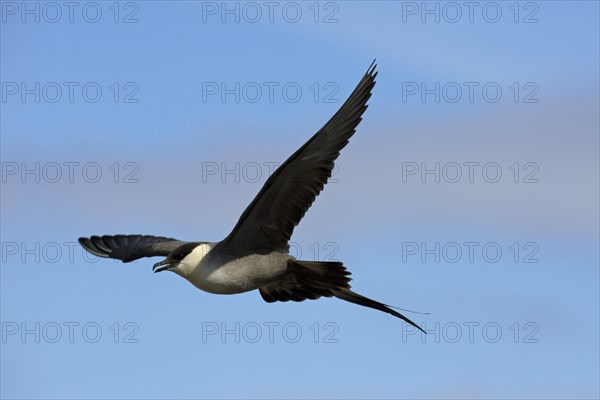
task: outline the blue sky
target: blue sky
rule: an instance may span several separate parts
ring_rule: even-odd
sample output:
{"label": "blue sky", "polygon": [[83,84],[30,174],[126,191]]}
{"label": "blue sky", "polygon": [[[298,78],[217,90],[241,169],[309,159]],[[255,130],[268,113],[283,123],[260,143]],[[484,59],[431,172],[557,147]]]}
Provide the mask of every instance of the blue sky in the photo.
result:
{"label": "blue sky", "polygon": [[[599,398],[599,103],[599,4],[593,1],[477,2],[472,11],[461,2],[275,2],[271,13],[268,2],[228,3],[195,1],[77,2],[72,10],[61,3],[1,1],[0,45],[2,190],[1,195],[1,398]],[[320,128],[344,101],[375,57],[380,71],[369,109],[351,142],[342,153],[334,176],[294,233],[293,251],[304,259],[341,260],[353,273],[353,289],[383,302],[431,314],[408,314],[431,333],[424,338],[391,316],[331,299],[293,304],[267,304],[254,292],[231,297],[202,293],[174,274],[151,274],[151,259],[125,264],[88,257],[74,243],[78,237],[95,234],[141,233],[217,242],[228,233],[271,171]]]}

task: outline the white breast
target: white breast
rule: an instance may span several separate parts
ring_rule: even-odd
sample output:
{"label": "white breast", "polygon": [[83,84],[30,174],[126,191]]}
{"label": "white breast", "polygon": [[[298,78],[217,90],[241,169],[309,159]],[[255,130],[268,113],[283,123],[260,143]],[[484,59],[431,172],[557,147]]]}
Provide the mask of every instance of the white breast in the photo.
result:
{"label": "white breast", "polygon": [[232,288],[228,287],[230,283],[221,269],[223,266],[218,257],[214,257],[207,255],[216,244],[200,244],[181,261],[180,275],[185,278],[196,287],[206,292],[222,294],[227,293],[231,293]]}
{"label": "white breast", "polygon": [[183,259],[181,262],[183,264],[188,268],[194,269],[200,266],[208,253],[214,246],[213,244],[203,243],[199,245],[191,252],[185,257]]}
{"label": "white breast", "polygon": [[215,244],[201,244],[182,260],[184,270],[181,275],[196,287],[207,292],[217,294],[230,294],[241,293],[256,289],[267,283],[285,271],[288,256],[277,253],[277,257],[272,254],[250,256],[236,259],[224,259],[215,254],[209,254]]}

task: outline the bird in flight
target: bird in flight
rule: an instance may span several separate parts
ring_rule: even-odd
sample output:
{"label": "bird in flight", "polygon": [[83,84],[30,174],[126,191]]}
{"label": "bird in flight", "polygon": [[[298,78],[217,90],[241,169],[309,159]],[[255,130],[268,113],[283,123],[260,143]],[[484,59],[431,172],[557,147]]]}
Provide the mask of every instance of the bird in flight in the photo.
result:
{"label": "bird in flight", "polygon": [[153,265],[154,272],[171,271],[186,279],[197,288],[213,294],[236,294],[258,289],[265,302],[314,300],[323,297],[333,297],[388,313],[403,320],[424,332],[418,325],[389,306],[351,291],[349,272],[341,262],[328,262],[298,260],[289,254],[289,241],[294,230],[331,176],[335,161],[354,133],[366,109],[377,76],[375,60],[344,104],[330,120],[271,175],[257,195],[243,213],[229,235],[220,242],[185,242],[171,238],[145,235],[109,235],[78,238],[82,247],[96,256],[130,262],[143,257],[163,256],[167,258]]}

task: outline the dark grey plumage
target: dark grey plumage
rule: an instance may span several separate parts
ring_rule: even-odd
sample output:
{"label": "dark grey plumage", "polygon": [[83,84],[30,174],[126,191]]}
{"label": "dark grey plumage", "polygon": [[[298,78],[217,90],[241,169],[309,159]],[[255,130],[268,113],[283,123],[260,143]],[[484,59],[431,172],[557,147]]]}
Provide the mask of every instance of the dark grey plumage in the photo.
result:
{"label": "dark grey plumage", "polygon": [[315,300],[321,297],[335,297],[342,300],[388,313],[407,322],[424,333],[427,333],[414,322],[389,306],[356,293],[351,290],[350,279],[351,272],[346,269],[341,262],[315,262],[299,260],[289,260],[288,267],[284,280],[278,283],[266,286],[259,289],[262,299],[269,303],[278,301],[283,302],[291,301],[301,302],[307,299]]}
{"label": "dark grey plumage", "polygon": [[261,296],[267,302],[284,301],[303,301],[307,299],[313,300],[323,297],[333,297],[334,291],[344,288],[350,288],[349,282],[351,281],[350,274],[346,269],[341,262],[317,262],[298,260],[289,260],[286,273],[284,275],[284,279],[276,284],[266,286],[259,289]]}
{"label": "dark grey plumage", "polygon": [[335,115],[310,139],[281,165],[268,179],[258,194],[242,214],[232,232],[217,246],[224,252],[229,251],[242,254],[246,249],[255,252],[259,250],[272,250],[287,251],[289,247],[288,243],[295,228],[312,204],[331,176],[335,161],[354,133],[367,107],[366,103],[371,96],[371,91],[375,84],[376,72],[376,64],[373,63],[350,96]]}
{"label": "dark grey plumage", "polygon": [[[341,262],[316,262],[297,260],[287,254],[293,231],[324,187],[331,176],[335,161],[354,133],[366,109],[377,74],[374,61],[351,95],[331,119],[312,137],[274,172],[241,216],[230,234],[222,241],[215,244],[204,242],[185,242],[170,238],[138,235],[95,236],[78,239],[84,248],[97,256],[115,258],[127,262],[143,257],[168,256],[165,260],[155,265],[156,272],[167,269],[172,269],[203,290],[228,294],[258,289],[265,302],[314,300],[323,297],[334,297],[391,314],[422,330],[412,321],[388,306],[351,291],[349,272]],[[177,265],[189,266],[185,261],[188,254],[197,261],[184,273],[177,269]],[[206,264],[200,263],[196,249],[211,249],[206,254]],[[204,275],[199,265],[212,270]],[[273,255],[279,256],[267,262],[263,260]],[[255,255],[260,255],[253,265],[251,260]]]}
{"label": "dark grey plumage", "polygon": [[83,237],[78,239],[81,246],[89,252],[99,257],[118,259],[124,262],[129,262],[143,257],[166,256],[172,251],[182,245],[191,242],[185,242],[170,238],[145,235],[105,235],[103,236],[92,236],[88,238]]}

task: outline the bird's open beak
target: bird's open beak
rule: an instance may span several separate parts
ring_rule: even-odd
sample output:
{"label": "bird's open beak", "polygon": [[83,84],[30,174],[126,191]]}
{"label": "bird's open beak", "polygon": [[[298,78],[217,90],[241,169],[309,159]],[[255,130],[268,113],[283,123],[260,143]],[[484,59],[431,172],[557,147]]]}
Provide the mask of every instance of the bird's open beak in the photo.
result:
{"label": "bird's open beak", "polygon": [[159,262],[155,264],[154,265],[152,269],[153,269],[154,273],[157,273],[166,270],[175,266],[175,265],[171,263],[168,259],[166,259],[164,260]]}

